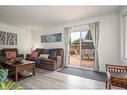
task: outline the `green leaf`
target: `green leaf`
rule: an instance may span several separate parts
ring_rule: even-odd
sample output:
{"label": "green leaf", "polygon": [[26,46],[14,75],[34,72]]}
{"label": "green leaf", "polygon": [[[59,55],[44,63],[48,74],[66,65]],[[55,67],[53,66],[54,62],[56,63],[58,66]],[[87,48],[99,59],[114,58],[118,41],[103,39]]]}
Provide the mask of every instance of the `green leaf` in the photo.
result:
{"label": "green leaf", "polygon": [[6,82],[6,87],[7,89],[11,86],[12,82],[13,81],[9,80]]}
{"label": "green leaf", "polygon": [[3,90],[16,90],[23,89],[20,85],[19,83],[15,82],[11,81],[13,80],[7,80],[9,81],[1,82],[0,83],[0,89]]}

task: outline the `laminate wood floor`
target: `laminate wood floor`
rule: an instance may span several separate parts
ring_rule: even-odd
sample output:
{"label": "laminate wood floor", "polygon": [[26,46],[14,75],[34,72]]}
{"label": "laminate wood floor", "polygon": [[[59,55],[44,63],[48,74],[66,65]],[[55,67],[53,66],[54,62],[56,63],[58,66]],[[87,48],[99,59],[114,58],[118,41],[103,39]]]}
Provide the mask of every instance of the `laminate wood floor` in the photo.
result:
{"label": "laminate wood floor", "polygon": [[[25,89],[105,89],[105,83],[100,81],[93,80],[80,77],[72,75],[60,73],[55,71],[52,72],[52,71],[45,70],[40,68],[36,68],[36,72],[35,76],[30,77],[23,80],[19,82],[24,88]],[[114,87],[112,88],[115,89],[120,89],[122,88]]]}

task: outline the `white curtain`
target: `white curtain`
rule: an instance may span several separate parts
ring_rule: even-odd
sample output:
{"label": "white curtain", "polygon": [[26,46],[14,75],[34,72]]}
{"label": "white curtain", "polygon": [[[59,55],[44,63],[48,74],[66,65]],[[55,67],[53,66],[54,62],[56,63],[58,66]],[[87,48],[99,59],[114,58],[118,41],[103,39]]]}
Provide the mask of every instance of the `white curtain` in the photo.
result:
{"label": "white curtain", "polygon": [[64,41],[65,39],[64,43],[65,41],[64,46],[64,67],[68,66],[69,62],[69,57],[70,59],[69,55],[70,57],[69,52],[69,47],[70,37],[71,27],[68,27],[64,28]]}
{"label": "white curtain", "polygon": [[93,23],[89,25],[90,33],[91,31],[92,39],[94,44],[95,50],[95,60],[94,71],[99,71],[99,63],[98,50],[99,34],[99,22],[95,23]]}

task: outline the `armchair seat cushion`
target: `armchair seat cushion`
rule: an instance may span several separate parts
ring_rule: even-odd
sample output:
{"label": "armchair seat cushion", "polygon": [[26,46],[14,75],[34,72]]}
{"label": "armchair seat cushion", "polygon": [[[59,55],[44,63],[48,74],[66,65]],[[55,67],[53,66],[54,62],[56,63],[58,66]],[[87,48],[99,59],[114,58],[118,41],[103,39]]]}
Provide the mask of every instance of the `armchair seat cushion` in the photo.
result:
{"label": "armchair seat cushion", "polygon": [[13,61],[17,62],[21,62],[23,59],[23,57],[17,57],[13,59],[15,60]]}
{"label": "armchair seat cushion", "polygon": [[19,54],[15,57],[22,57],[24,60],[24,54]]}

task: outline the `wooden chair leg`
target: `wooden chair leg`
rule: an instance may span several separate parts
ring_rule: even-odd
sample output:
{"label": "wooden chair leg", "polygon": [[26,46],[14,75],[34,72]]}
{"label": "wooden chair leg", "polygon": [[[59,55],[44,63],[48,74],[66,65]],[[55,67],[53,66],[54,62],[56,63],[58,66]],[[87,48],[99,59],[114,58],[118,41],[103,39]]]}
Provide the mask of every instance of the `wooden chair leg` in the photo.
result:
{"label": "wooden chair leg", "polygon": [[111,80],[109,80],[109,89],[111,89]]}
{"label": "wooden chair leg", "polygon": [[106,90],[107,88],[108,83],[106,79]]}
{"label": "wooden chair leg", "polygon": [[111,89],[111,84],[109,84],[109,89]]}
{"label": "wooden chair leg", "polygon": [[106,80],[106,87],[105,85],[106,89],[111,89],[111,81],[110,80]]}

